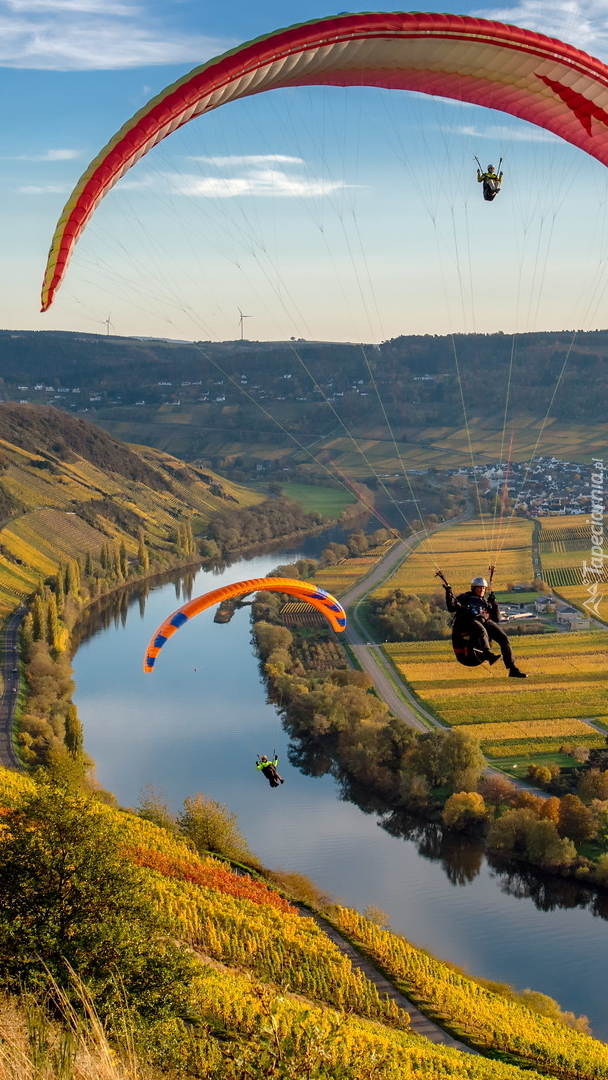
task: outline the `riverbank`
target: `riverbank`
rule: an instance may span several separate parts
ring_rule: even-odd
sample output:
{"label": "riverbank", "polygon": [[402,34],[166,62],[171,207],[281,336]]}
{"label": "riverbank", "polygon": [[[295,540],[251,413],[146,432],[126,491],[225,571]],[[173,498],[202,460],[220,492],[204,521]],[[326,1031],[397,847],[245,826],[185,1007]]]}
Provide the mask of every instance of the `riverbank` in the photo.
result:
{"label": "riverbank", "polygon": [[[12,674],[0,699],[0,762],[7,767],[26,768],[44,764],[50,752],[58,752],[66,743],[66,721],[68,728],[68,743],[84,750],[80,723],[72,703],[73,685],[65,657],[72,657],[82,639],[79,626],[97,606],[124,596],[126,605],[133,590],[145,596],[176,574],[196,574],[202,567],[217,573],[236,559],[253,558],[262,550],[272,551],[336,529],[340,522],[330,520],[289,533],[260,544],[243,544],[239,550],[234,549],[227,560],[205,558],[195,551],[195,541],[188,524],[177,530],[174,555],[162,554],[163,569],[155,568],[141,540],[136,574],[124,548],[101,554],[102,566],[88,558],[83,566],[72,559],[34,595],[30,614],[24,614],[20,656],[16,637],[7,625],[4,632],[4,671],[21,668],[26,691],[21,697],[19,731],[14,733],[16,699],[13,684],[19,681]],[[45,680],[44,693],[40,693],[40,666]],[[301,507],[294,507],[295,517],[302,517]],[[286,500],[281,500],[281,511],[287,508]]]}

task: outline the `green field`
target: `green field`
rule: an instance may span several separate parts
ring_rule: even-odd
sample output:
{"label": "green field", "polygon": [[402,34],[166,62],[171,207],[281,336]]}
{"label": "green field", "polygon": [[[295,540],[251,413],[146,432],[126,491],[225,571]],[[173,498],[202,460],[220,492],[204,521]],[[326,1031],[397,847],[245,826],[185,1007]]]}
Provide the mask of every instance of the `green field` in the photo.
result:
{"label": "green field", "polygon": [[338,518],[348,506],[353,504],[357,501],[354,495],[342,488],[338,489],[290,482],[282,484],[282,493],[287,497],[300,504],[306,513],[315,511],[328,518]]}
{"label": "green field", "polygon": [[513,773],[518,771],[521,775],[525,775],[528,766],[532,763],[536,766],[556,764],[561,768],[579,768],[580,764],[575,758],[568,754],[558,752],[552,753],[515,755],[503,758],[495,758],[491,761],[492,766]]}
{"label": "green field", "polygon": [[520,603],[529,604],[535,601],[539,594],[536,592],[529,591],[521,592],[497,592],[495,594],[498,602],[503,603],[516,604]]}

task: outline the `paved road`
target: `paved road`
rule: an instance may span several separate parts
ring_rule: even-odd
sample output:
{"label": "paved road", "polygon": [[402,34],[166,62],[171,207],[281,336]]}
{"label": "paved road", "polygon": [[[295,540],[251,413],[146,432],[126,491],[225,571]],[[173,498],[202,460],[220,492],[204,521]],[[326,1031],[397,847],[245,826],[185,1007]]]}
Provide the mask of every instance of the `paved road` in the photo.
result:
{"label": "paved road", "polygon": [[[412,693],[383,656],[380,645],[371,642],[358,617],[358,610],[365,598],[398,568],[417,544],[429,534],[425,532],[415,534],[405,540],[400,541],[391,548],[386,556],[340,598],[343,607],[348,610],[348,623],[345,635],[360,665],[371,677],[380,697],[386,702],[393,713],[414,729],[423,732],[428,731],[430,727],[445,728],[431,713],[419,704]],[[460,523],[468,517],[468,513],[433,528],[433,533]]]}
{"label": "paved road", "polygon": [[[441,722],[420,704],[403,680],[383,655],[381,645],[370,641],[369,636],[357,617],[359,608],[369,594],[401,565],[417,542],[427,534],[418,533],[394,545],[383,559],[340,598],[344,608],[348,610],[348,623],[345,635],[360,665],[370,676],[379,695],[389,706],[391,712],[417,731],[427,732],[431,727],[449,731],[449,726]],[[550,794],[538,789],[517,776],[509,776],[511,782],[518,788],[529,790],[543,798],[549,798]],[[504,772],[488,764],[483,771],[483,776],[505,776]],[[467,514],[436,527],[434,532],[466,519]]]}
{"label": "paved road", "polygon": [[0,698],[0,765],[22,771],[22,766],[14,750],[12,735],[15,709],[20,682],[18,640],[20,625],[27,612],[26,606],[20,606],[8,617],[2,632],[2,673],[4,689]]}

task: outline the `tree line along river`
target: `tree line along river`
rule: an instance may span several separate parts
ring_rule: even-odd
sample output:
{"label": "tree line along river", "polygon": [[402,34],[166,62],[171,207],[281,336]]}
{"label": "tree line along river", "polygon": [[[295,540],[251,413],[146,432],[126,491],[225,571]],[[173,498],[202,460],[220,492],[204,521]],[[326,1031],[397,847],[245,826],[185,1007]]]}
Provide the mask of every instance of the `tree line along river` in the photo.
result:
{"label": "tree line along river", "polygon": [[[267,866],[303,872],[334,897],[360,910],[371,904],[388,912],[392,929],[478,976],[538,990],[556,998],[564,1009],[589,1016],[595,1037],[608,1041],[608,999],[605,991],[608,960],[608,894],[594,894],[574,882],[546,876],[520,865],[488,859],[476,843],[442,835],[435,825],[363,810],[342,798],[338,783],[330,776],[308,777],[288,763],[288,741],[275,707],[269,705],[252,645],[248,608],[237,611],[230,624],[213,623],[213,610],[201,614],[162,650],[153,675],[143,673],[142,661],[146,644],[161,621],[183,602],[185,586],[195,595],[238,580],[266,575],[280,563],[318,554],[334,535],[304,540],[297,548],[240,560],[219,573],[199,570],[189,582],[182,577],[149,590],[140,586],[101,602],[87,615],[74,661],[77,709],[84,726],[86,752],[96,761],[99,784],[113,792],[123,806],[136,806],[142,788],[151,783],[177,811],[186,797],[200,791],[236,812],[246,841]],[[273,790],[254,767],[256,755],[277,750],[285,785]]]}

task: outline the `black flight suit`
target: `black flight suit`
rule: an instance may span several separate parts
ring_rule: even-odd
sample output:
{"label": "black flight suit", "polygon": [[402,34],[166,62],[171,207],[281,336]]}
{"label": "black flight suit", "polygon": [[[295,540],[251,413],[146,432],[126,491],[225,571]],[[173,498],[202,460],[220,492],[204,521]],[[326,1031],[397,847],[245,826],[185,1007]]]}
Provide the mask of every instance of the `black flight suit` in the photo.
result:
{"label": "black flight suit", "polygon": [[479,643],[478,647],[487,653],[491,653],[490,641],[495,641],[500,647],[505,666],[510,669],[516,665],[508,636],[499,626],[500,616],[494,593],[490,593],[484,598],[470,591],[454,597],[451,587],[447,587],[445,591],[446,595],[446,604],[448,611],[455,613],[454,625],[455,629],[472,634]]}

